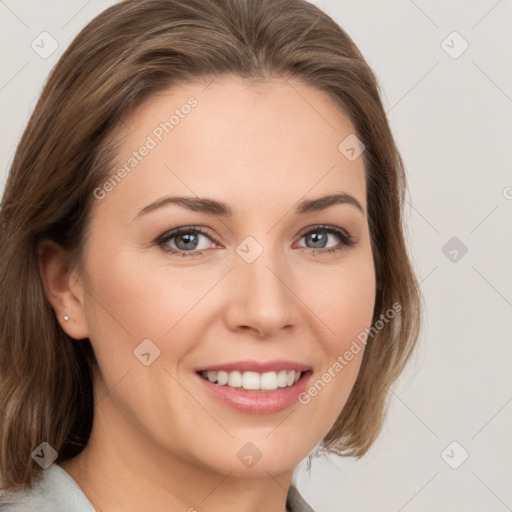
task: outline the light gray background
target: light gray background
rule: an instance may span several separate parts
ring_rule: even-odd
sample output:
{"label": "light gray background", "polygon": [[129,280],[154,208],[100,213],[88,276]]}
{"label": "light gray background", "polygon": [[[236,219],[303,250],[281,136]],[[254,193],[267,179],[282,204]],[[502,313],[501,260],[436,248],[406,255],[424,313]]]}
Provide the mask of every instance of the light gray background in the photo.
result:
{"label": "light gray background", "polygon": [[[327,12],[350,34],[378,76],[389,119],[408,171],[410,192],[408,212],[410,242],[426,305],[426,316],[418,353],[393,392],[386,427],[369,454],[362,459],[316,459],[309,475],[303,463],[296,472],[298,486],[317,512],[346,511],[463,512],[512,510],[512,403],[511,368],[512,248],[511,229],[512,187],[511,163],[512,123],[512,5],[510,0],[440,1],[401,0],[377,1],[350,1],[320,0],[313,2]],[[113,2],[96,0],[23,1],[0,0],[0,45],[1,173],[2,187],[18,141],[48,73],[70,41],[87,22]],[[44,30],[59,42],[59,49],[44,60],[29,45]],[[469,249],[465,255],[453,247],[442,248],[454,236]],[[441,45],[454,55],[464,47],[462,39],[449,35],[456,30],[470,46],[457,58],[452,58]],[[464,450],[470,455],[457,470],[449,467],[460,461]],[[444,451],[453,440],[460,444]]]}

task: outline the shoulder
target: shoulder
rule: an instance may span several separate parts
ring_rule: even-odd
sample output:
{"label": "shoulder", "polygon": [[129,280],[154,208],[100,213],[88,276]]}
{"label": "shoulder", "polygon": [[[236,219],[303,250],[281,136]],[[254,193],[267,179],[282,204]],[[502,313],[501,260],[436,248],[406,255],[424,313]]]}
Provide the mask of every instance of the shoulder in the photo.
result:
{"label": "shoulder", "polygon": [[[78,486],[68,474],[56,464],[52,465],[43,471],[40,477],[29,490],[14,492],[6,492],[0,493],[0,512],[96,512],[91,504]],[[303,498],[293,484],[289,489],[287,497],[286,505],[288,512],[315,512]]]}
{"label": "shoulder", "polygon": [[57,464],[53,464],[45,469],[30,489],[13,492],[2,492],[0,495],[0,512],[96,512],[81,490],[71,477],[61,468]]}
{"label": "shoulder", "polygon": [[296,487],[293,484],[289,489],[286,504],[287,511],[292,512],[314,512],[310,505],[303,499]]}

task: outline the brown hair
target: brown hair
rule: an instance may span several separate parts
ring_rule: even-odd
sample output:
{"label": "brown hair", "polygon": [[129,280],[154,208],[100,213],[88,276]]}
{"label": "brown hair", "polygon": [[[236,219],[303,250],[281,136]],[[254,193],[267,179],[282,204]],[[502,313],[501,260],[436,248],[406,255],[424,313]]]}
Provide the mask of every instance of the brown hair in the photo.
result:
{"label": "brown hair", "polygon": [[41,442],[48,442],[63,460],[78,454],[88,441],[93,417],[92,372],[95,361],[89,340],[75,342],[63,332],[44,293],[38,269],[37,244],[43,238],[51,238],[69,250],[72,264],[79,265],[95,188],[111,173],[116,153],[115,128],[149,96],[177,84],[210,79],[221,74],[233,74],[251,81],[276,77],[295,78],[328,94],[350,118],[366,148],[363,154],[366,172],[368,216],[377,280],[374,320],[398,303],[402,309],[367,342],[361,369],[347,404],[323,442],[324,449],[340,455],[363,456],[377,436],[383,424],[389,385],[398,377],[410,355],[419,333],[421,299],[404,240],[403,210],[406,185],[403,165],[389,128],[374,74],[348,35],[330,17],[305,0],[125,0],[103,11],[76,36],[52,71],[17,148],[5,188],[0,213],[0,405],[0,470],[4,490],[30,486],[42,468],[30,456]]}

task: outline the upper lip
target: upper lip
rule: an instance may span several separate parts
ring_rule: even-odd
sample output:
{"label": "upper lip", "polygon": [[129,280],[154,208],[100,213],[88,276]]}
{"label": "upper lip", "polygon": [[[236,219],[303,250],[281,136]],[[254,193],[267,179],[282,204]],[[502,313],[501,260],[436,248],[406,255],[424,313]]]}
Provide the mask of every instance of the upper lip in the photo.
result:
{"label": "upper lip", "polygon": [[197,372],[204,371],[225,371],[229,372],[234,371],[238,371],[242,372],[251,371],[259,373],[263,373],[267,372],[285,370],[289,371],[294,370],[297,372],[303,372],[311,370],[311,366],[306,365],[298,362],[284,360],[266,361],[268,362],[249,360],[242,361],[237,361],[202,367],[196,369]]}

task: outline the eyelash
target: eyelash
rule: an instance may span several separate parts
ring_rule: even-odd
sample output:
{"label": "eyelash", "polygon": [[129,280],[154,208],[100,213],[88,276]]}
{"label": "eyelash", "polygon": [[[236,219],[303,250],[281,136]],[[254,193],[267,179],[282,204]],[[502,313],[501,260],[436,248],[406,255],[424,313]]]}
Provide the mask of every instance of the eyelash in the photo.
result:
{"label": "eyelash", "polygon": [[[202,250],[189,251],[185,251],[172,248],[167,243],[174,238],[182,234],[202,234],[212,239],[208,231],[198,226],[187,226],[175,229],[160,236],[156,241],[157,245],[167,252],[184,257],[199,257],[204,255]],[[306,252],[315,256],[319,253],[323,254],[334,253],[346,248],[354,246],[355,242],[351,236],[340,229],[333,226],[323,225],[318,225],[307,229],[300,234],[299,240],[303,238],[310,233],[314,232],[321,231],[337,235],[341,242],[339,246],[323,249],[301,247],[301,252]]]}

